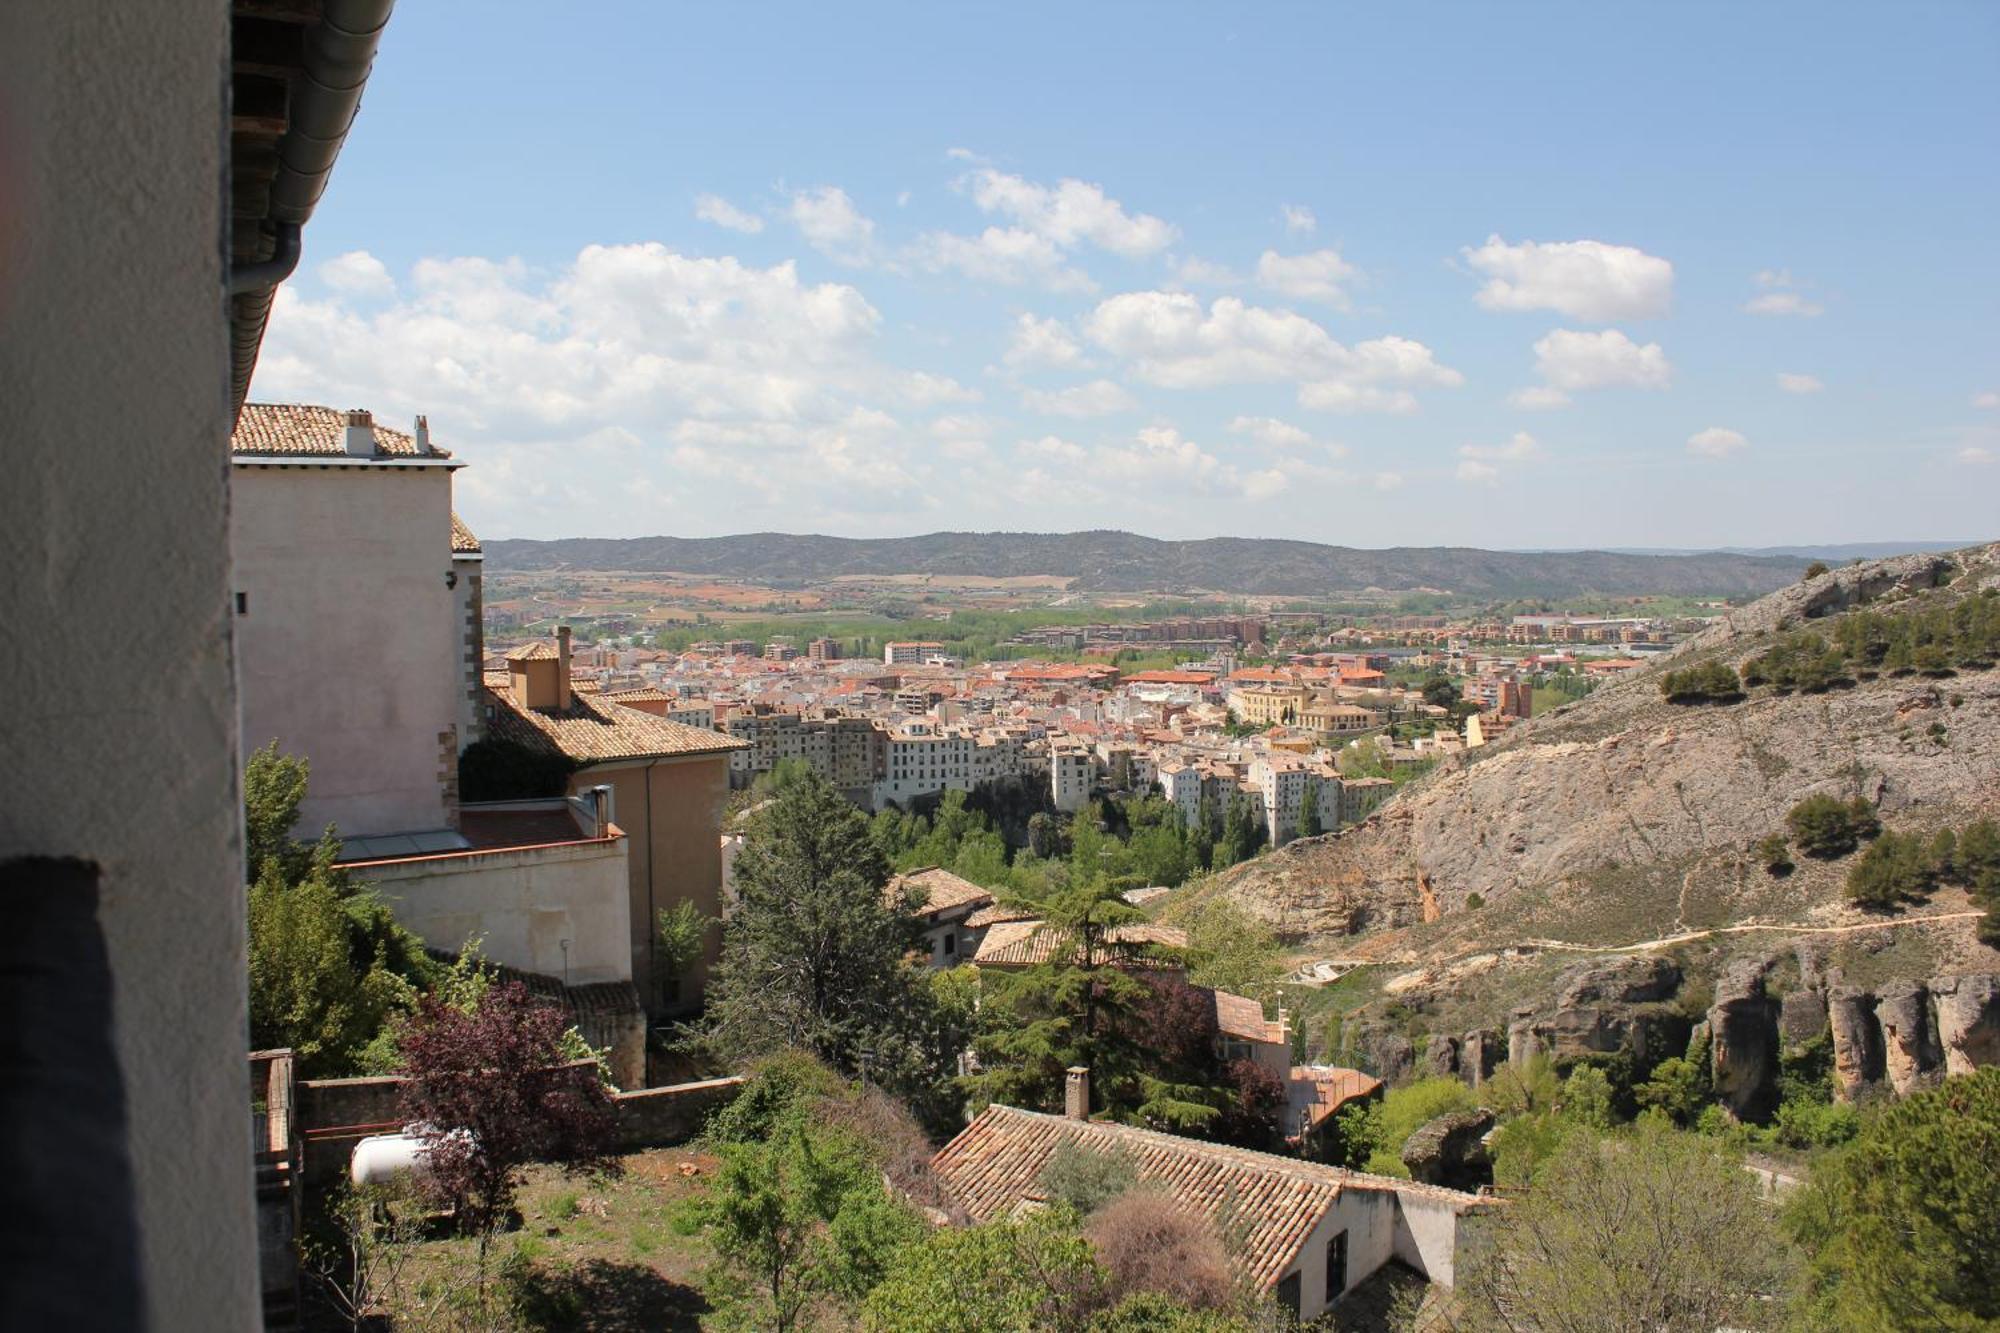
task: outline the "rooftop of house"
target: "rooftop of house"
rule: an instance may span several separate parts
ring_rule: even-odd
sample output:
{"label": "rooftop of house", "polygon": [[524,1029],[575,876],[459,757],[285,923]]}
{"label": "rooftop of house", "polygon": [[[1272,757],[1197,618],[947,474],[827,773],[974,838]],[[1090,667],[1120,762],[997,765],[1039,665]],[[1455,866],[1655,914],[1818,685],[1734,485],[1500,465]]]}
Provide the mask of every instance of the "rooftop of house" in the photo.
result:
{"label": "rooftop of house", "polygon": [[[1358,1070],[1326,1065],[1292,1066],[1288,1073],[1285,1088],[1287,1134],[1294,1139],[1316,1127],[1351,1101],[1372,1096],[1382,1088],[1381,1080]],[[1303,1114],[1306,1123],[1300,1123]]]}
{"label": "rooftop of house", "polygon": [[1225,1209],[1231,1210],[1231,1261],[1256,1290],[1268,1289],[1293,1266],[1316,1224],[1347,1188],[1435,1199],[1463,1212],[1482,1204],[1475,1195],[1116,1124],[1079,1120],[992,1104],[932,1158],[935,1171],[975,1223],[1011,1216],[1023,1207],[1046,1202],[1039,1176],[1059,1145],[1069,1143],[1096,1153],[1122,1152],[1132,1160],[1140,1182],[1163,1189],[1178,1205],[1218,1224]]}
{"label": "rooftop of house", "polygon": [[995,901],[992,892],[941,867],[926,867],[893,877],[887,887],[892,900],[906,890],[911,890],[924,900],[920,915],[934,917],[957,909],[986,907]]}
{"label": "rooftop of house", "polygon": [[[239,456],[349,457],[346,441],[348,412],[317,405],[246,403],[232,435],[232,454]],[[421,458],[450,459],[450,453],[433,445],[422,449],[413,435],[374,422],[369,417],[375,457],[414,459]]]}
{"label": "rooftop of house", "polygon": [[[1035,918],[993,922],[970,961],[981,966],[1006,967],[1028,967],[1047,962],[1065,947],[1078,947],[1070,942],[1067,932]],[[1184,930],[1142,922],[1112,927],[1105,937],[1115,951],[1140,959],[1155,949],[1185,949],[1189,941]]]}
{"label": "rooftop of house", "polygon": [[516,697],[509,675],[497,673],[486,676],[484,695],[491,708],[491,735],[536,750],[556,753],[583,764],[636,759],[717,754],[747,748],[747,743],[708,729],[694,727],[620,705],[605,696],[572,693],[569,709],[532,709]]}
{"label": "rooftop of house", "polygon": [[1283,1044],[1290,1039],[1284,1022],[1268,1020],[1264,1017],[1263,1007],[1257,1000],[1215,989],[1212,993],[1218,1031],[1224,1035],[1262,1043]]}
{"label": "rooftop of house", "polygon": [[477,554],[482,550],[478,539],[460,517],[454,512],[451,516],[451,547],[454,555]]}

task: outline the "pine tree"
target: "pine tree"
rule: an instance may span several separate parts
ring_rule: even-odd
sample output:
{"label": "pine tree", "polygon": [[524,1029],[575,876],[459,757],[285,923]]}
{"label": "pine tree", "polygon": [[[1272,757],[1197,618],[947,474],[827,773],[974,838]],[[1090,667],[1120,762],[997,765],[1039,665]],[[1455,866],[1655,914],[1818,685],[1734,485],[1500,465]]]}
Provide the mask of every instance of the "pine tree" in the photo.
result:
{"label": "pine tree", "polygon": [[1092,1069],[1093,1095],[1101,1106],[1131,1105],[1141,1098],[1138,1082],[1149,1055],[1132,1019],[1152,999],[1152,991],[1129,965],[1159,952],[1155,947],[1120,939],[1122,929],[1143,920],[1144,914],[1121,896],[1133,884],[1101,875],[1086,880],[1076,876],[1044,893],[1016,898],[1015,904],[1041,919],[1037,938],[1048,942],[1047,960],[1014,973],[983,969],[985,1029],[975,1046],[983,1071],[970,1082],[980,1099],[1053,1110],[1061,1102],[1066,1069],[1080,1065]]}
{"label": "pine tree", "polygon": [[1311,837],[1318,836],[1324,831],[1320,816],[1317,785],[1308,783],[1302,796],[1298,822],[1298,837]]}
{"label": "pine tree", "polygon": [[754,816],[734,866],[739,898],[724,927],[722,956],[710,985],[709,1015],[716,1043],[727,1055],[740,1059],[790,1048],[805,1049],[847,1073],[858,1070],[862,1052],[902,1028],[920,999],[904,957],[917,938],[917,924],[905,905],[887,898],[888,866],[865,818],[822,777],[812,773],[788,787]]}

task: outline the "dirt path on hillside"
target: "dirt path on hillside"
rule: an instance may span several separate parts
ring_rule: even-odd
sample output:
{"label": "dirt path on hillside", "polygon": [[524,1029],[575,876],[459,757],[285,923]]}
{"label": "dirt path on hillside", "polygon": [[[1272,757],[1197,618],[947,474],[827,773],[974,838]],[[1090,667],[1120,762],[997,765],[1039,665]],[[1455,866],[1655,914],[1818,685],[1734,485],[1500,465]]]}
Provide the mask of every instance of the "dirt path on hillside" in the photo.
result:
{"label": "dirt path on hillside", "polygon": [[[1620,946],[1591,946],[1546,939],[1523,939],[1508,947],[1528,947],[1584,953],[1621,953],[1645,951],[1720,935],[1759,932],[1781,933],[1791,935],[1840,935],[1872,930],[1891,929],[1953,920],[1976,919],[1986,914],[1980,910],[1969,910],[1839,926],[1745,924],[1683,932]],[[1490,948],[1468,951],[1467,956],[1474,953],[1498,951]]]}

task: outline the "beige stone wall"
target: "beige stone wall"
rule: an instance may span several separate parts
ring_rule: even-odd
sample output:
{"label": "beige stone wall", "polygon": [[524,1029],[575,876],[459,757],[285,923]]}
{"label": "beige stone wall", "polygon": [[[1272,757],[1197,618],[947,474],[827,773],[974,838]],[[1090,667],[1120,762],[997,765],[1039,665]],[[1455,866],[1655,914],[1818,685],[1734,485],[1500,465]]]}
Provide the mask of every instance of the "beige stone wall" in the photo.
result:
{"label": "beige stone wall", "polygon": [[450,550],[451,473],[443,468],[277,467],[234,466],[230,526],[235,590],[245,601],[235,621],[245,753],[277,738],[283,750],[306,757],[311,766],[310,788],[297,831],[308,838],[332,822],[347,836],[446,828],[450,820],[440,763],[440,733],[456,735],[462,709],[463,609],[445,577],[454,567]]}
{"label": "beige stone wall", "polygon": [[482,954],[498,963],[558,979],[575,986],[630,979],[628,837],[532,849],[478,852],[355,866],[355,879],[374,884],[400,923],[435,947],[457,952],[469,938],[480,937]]}
{"label": "beige stone wall", "polygon": [[[37,1160],[52,1181],[101,1178],[107,1151],[130,1158],[132,1198],[91,1197],[94,1214],[130,1211],[147,1326],[154,1332],[246,1333],[260,1326],[246,1043],[243,888],[226,549],[228,366],[222,265],[229,7],[207,0],[66,0],[0,4],[0,72],[7,145],[0,180],[0,403],[5,403],[0,490],[0,675],[9,692],[0,723],[0,780],[0,861],[32,855],[83,858],[101,871],[95,918],[111,973],[112,1048],[123,1099],[123,1143],[85,1138],[87,1092],[69,1104],[72,1131]],[[42,1209],[63,1203],[20,1190],[9,1215],[43,1279],[40,1312],[10,1309],[22,1327],[99,1327],[107,1317],[118,1256],[105,1250],[75,1254],[76,1235],[33,1234]],[[52,1306],[73,1299],[75,1319],[56,1318]]]}
{"label": "beige stone wall", "polygon": [[721,812],[730,790],[726,753],[591,767],[572,776],[569,790],[573,794],[601,784],[613,787],[617,824],[629,834],[629,939],[632,975],[650,1014],[669,1013],[698,1002],[719,947],[719,932],[711,932],[709,953],[677,997],[665,994],[657,968],[654,928],[658,913],[687,898],[709,917],[720,917],[722,870],[720,839]]}

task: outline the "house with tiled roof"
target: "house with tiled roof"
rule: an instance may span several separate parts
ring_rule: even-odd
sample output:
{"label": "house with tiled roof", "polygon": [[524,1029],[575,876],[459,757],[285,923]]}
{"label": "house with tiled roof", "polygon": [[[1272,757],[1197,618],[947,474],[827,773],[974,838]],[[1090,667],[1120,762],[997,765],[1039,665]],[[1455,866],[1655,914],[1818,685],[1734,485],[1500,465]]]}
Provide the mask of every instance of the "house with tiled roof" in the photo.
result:
{"label": "house with tiled roof", "polygon": [[244,748],[246,753],[273,741],[311,763],[311,782],[300,820],[307,831],[335,823],[343,834],[363,836],[450,828],[455,821],[457,755],[481,732],[476,692],[481,655],[480,543],[452,509],[453,473],[465,464],[435,443],[422,416],[407,433],[376,422],[370,412],[305,405],[246,403],[232,433],[230,529],[234,582],[231,605]]}
{"label": "house with tiled roof", "polygon": [[659,955],[657,927],[660,912],[689,901],[708,917],[720,917],[723,873],[721,819],[730,788],[729,761],[745,742],[619,701],[618,693],[585,693],[574,687],[570,628],[562,626],[554,640],[526,644],[507,654],[506,671],[487,674],[481,691],[488,734],[498,745],[567,773],[562,794],[574,798],[602,789],[629,842],[624,933],[633,979],[649,1014],[675,1013],[698,1003],[718,944],[711,938],[707,955],[685,976],[670,975]]}
{"label": "house with tiled roof", "polygon": [[[971,961],[981,969],[1018,970],[1039,966],[1069,951],[1081,956],[1083,944],[1068,931],[1037,918],[1027,917],[1004,920],[988,920]],[[1182,929],[1145,922],[1134,922],[1110,927],[1105,934],[1105,943],[1115,961],[1146,970],[1181,970],[1173,952],[1186,949],[1189,940]]]}
{"label": "house with tiled roof", "polygon": [[907,897],[918,901],[917,915],[923,925],[929,965],[934,968],[952,967],[968,959],[976,949],[985,929],[969,926],[971,916],[994,905],[994,893],[941,867],[924,867],[893,877],[886,888],[892,901],[901,902]]}
{"label": "house with tiled roof", "polygon": [[976,1224],[1015,1216],[1049,1204],[1041,1175],[1060,1146],[1128,1160],[1141,1188],[1157,1189],[1177,1205],[1214,1226],[1238,1275],[1254,1292],[1269,1294],[1300,1320],[1314,1320],[1389,1262],[1399,1262],[1441,1286],[1453,1284],[1460,1222],[1490,1204],[1479,1196],[1087,1118],[1088,1070],[1071,1070],[1067,1114],[1060,1116],[990,1105],[933,1157],[933,1169],[954,1200]]}

